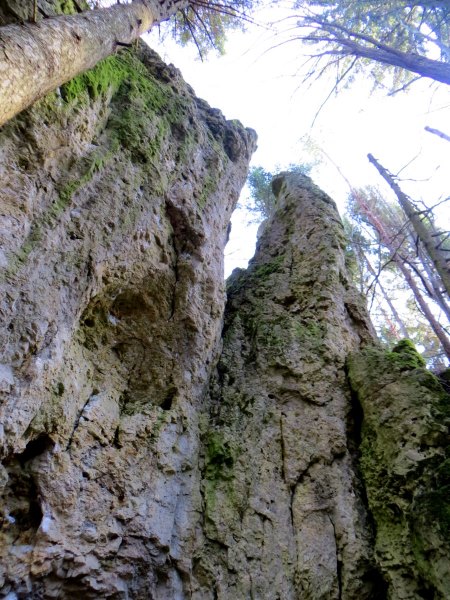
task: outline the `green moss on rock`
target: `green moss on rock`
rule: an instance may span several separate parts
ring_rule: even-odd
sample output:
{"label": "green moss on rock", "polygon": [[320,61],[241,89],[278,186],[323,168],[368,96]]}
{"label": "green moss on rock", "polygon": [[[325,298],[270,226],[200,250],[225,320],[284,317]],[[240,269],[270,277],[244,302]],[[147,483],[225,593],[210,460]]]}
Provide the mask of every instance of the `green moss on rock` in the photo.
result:
{"label": "green moss on rock", "polygon": [[222,433],[216,432],[211,432],[208,437],[206,445],[205,468],[205,476],[208,480],[229,479],[231,475],[231,470],[234,463],[234,453],[229,442],[225,441]]}
{"label": "green moss on rock", "polygon": [[426,362],[422,356],[418,353],[413,343],[409,339],[404,339],[394,346],[392,352],[400,355],[403,366],[406,369],[410,369],[421,368],[426,367]]}
{"label": "green moss on rock", "polygon": [[251,273],[251,275],[259,280],[267,279],[271,274],[279,272],[281,269],[283,261],[283,255],[279,255],[269,262],[257,266]]}
{"label": "green moss on rock", "polygon": [[89,4],[84,0],[77,0],[77,3],[75,4],[74,0],[53,0],[52,7],[56,14],[62,14],[66,15],[77,14],[81,10],[89,10]]}
{"label": "green moss on rock", "polygon": [[67,82],[60,89],[61,96],[68,105],[76,102],[82,105],[86,105],[90,99],[94,100],[108,93],[114,93],[120,86],[127,75],[127,70],[125,64],[119,56],[112,56],[101,61],[93,68]]}
{"label": "green moss on rock", "polygon": [[363,413],[360,452],[360,465],[366,488],[368,502],[376,527],[376,553],[382,573],[392,587],[391,597],[403,597],[420,598],[423,586],[438,599],[445,597],[444,590],[450,589],[450,571],[442,568],[450,552],[450,499],[449,462],[450,448],[448,430],[450,422],[448,409],[450,398],[435,376],[424,368],[424,362],[411,343],[407,340],[400,342],[390,353],[378,348],[369,348],[351,357],[348,363],[350,384],[358,399]]}

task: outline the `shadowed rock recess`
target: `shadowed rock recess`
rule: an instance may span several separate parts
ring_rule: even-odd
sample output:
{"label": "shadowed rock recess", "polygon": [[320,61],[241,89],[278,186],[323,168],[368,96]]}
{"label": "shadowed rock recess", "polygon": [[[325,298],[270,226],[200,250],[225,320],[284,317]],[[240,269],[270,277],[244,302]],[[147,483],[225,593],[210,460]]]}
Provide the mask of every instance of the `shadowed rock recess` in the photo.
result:
{"label": "shadowed rock recess", "polygon": [[276,209],[260,233],[256,254],[247,270],[236,270],[228,281],[226,311],[222,263],[230,216],[239,195],[255,145],[255,133],[224,117],[195,96],[176,70],[143,46],[137,53],[124,51],[76,78],[0,129],[0,597],[9,599],[264,600],[442,600],[449,597],[450,514],[449,397],[439,380],[425,369],[418,353],[405,341],[389,352],[378,346],[362,301],[348,279],[343,229],[333,201],[304,176],[284,172],[275,179]]}

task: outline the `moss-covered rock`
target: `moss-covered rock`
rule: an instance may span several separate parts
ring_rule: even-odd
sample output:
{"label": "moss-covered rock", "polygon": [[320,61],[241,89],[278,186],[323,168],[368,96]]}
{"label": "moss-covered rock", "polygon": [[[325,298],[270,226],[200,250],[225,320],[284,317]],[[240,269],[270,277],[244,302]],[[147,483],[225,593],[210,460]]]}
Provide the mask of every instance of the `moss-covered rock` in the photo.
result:
{"label": "moss-covered rock", "polygon": [[450,553],[449,518],[450,514],[449,473],[448,458],[450,454],[448,431],[450,398],[436,377],[425,369],[423,360],[409,341],[401,341],[391,352],[373,347],[353,356],[349,359],[349,380],[363,411],[360,453],[360,463],[370,508],[376,528],[376,555],[382,573],[389,585],[389,598],[396,600],[400,598],[426,598],[445,599],[450,588],[450,570],[448,560]]}

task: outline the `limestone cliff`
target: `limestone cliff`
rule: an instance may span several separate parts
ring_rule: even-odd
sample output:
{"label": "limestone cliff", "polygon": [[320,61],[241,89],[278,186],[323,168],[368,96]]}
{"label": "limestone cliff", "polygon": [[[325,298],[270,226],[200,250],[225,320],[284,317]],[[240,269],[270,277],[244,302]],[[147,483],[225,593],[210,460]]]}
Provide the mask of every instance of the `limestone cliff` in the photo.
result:
{"label": "limestone cliff", "polygon": [[206,588],[216,587],[218,598],[370,598],[379,582],[371,551],[371,531],[358,478],[355,449],[352,438],[356,426],[345,371],[346,356],[374,338],[357,294],[348,281],[345,264],[343,229],[333,202],[305,177],[286,173],[273,181],[278,197],[276,212],[264,227],[255,256],[247,271],[233,273],[228,285],[228,302],[223,335],[224,348],[210,390],[210,426],[204,440],[205,453],[202,488],[205,507],[203,529],[206,542],[199,555],[198,577]]}
{"label": "limestone cliff", "polygon": [[226,122],[220,113],[196,98],[175,69],[162,63],[149,49],[141,48],[139,56],[127,51],[109,59],[40,102],[0,130],[1,224],[0,361],[2,485],[1,590],[21,597],[89,598],[93,597],[179,598],[190,575],[196,525],[201,509],[198,430],[211,363],[216,361],[224,303],[223,254],[230,216],[244,181],[256,135],[236,122]]}
{"label": "limestone cliff", "polygon": [[72,81],[0,129],[0,509],[0,596],[12,600],[33,598],[179,600],[442,600],[449,597],[449,396],[437,378],[426,371],[417,353],[403,342],[391,353],[378,346],[363,304],[347,275],[344,231],[333,201],[304,176],[286,173],[275,178],[276,210],[261,232],[256,253],[247,270],[236,270],[228,282],[226,310],[222,263],[229,222],[255,146],[255,135],[196,97],[177,71],[143,46],[138,53],[126,50]]}
{"label": "limestone cliff", "polygon": [[368,504],[376,526],[375,550],[378,564],[388,585],[390,599],[425,598],[444,599],[450,596],[450,441],[448,433],[450,421],[450,397],[438,379],[424,368],[424,362],[407,340],[397,344],[392,353],[371,347],[349,358],[349,374],[352,387],[357,395],[363,411],[361,454],[361,468],[367,492]]}

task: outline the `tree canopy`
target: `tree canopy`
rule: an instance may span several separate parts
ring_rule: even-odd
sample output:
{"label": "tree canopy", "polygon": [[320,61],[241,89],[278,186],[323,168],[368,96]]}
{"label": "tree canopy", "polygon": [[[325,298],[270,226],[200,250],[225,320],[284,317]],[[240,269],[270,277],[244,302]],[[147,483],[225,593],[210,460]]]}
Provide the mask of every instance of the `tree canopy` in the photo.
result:
{"label": "tree canopy", "polygon": [[450,2],[446,0],[390,0],[383,2],[376,0],[299,0],[296,4],[298,12],[292,38],[305,42],[315,47],[313,69],[319,68],[319,60],[325,61],[326,67],[333,66],[338,69],[338,78],[344,79],[352,72],[359,69],[371,74],[378,84],[386,85],[386,75],[391,75],[390,87],[396,89],[404,87],[417,77],[425,76],[450,85]]}
{"label": "tree canopy", "polygon": [[[246,204],[246,208],[256,216],[256,220],[259,221],[270,217],[275,208],[276,198],[272,190],[272,180],[275,173],[268,171],[261,166],[251,167],[248,177],[247,182],[250,191],[251,203]],[[290,164],[286,170],[305,175],[309,175],[314,164],[312,163],[296,164],[298,165]],[[277,167],[276,172],[281,171]]]}

